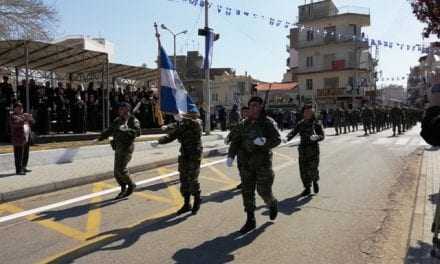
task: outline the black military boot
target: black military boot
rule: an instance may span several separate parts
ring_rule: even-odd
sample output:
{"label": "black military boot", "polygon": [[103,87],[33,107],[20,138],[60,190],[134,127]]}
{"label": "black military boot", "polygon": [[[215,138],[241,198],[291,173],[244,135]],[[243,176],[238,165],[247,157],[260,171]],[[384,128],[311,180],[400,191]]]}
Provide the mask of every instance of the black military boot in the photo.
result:
{"label": "black military boot", "polygon": [[303,197],[311,195],[311,191],[310,187],[306,187],[302,193],[301,192],[300,196]]}
{"label": "black military boot", "polygon": [[315,194],[319,193],[319,189],[320,191],[318,181],[313,181],[313,190]]}
{"label": "black military boot", "polygon": [[136,188],[136,184],[132,183],[131,182],[128,186],[127,190],[124,195],[124,197],[127,197],[131,195],[135,189]]}
{"label": "black military boot", "polygon": [[278,202],[276,199],[273,204],[272,204],[269,209],[270,211],[269,217],[270,215],[270,220],[272,220],[272,221],[276,219],[278,214]]}
{"label": "black military boot", "polygon": [[185,213],[191,211],[190,196],[190,194],[185,194],[184,197],[184,204],[181,209],[180,208],[177,212],[177,215],[180,215]]}
{"label": "black military boot", "polygon": [[126,192],[126,187],[125,185],[121,185],[121,190],[119,194],[114,198],[114,200],[118,200],[123,198],[127,196],[125,196]]}
{"label": "black military boot", "polygon": [[254,212],[247,212],[247,219],[245,224],[239,231],[239,233],[243,235],[255,229],[256,227],[256,222]]}
{"label": "black military boot", "polygon": [[195,215],[196,215],[199,209],[200,209],[201,201],[201,193],[199,190],[194,196],[194,201],[192,209],[192,214]]}

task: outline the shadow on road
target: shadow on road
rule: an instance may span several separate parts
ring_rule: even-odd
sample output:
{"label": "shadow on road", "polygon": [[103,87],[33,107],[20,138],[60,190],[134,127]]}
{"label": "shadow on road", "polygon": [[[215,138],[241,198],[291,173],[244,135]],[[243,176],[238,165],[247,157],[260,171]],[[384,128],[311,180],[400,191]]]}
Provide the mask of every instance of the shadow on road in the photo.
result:
{"label": "shadow on road", "polygon": [[50,219],[54,221],[60,221],[65,219],[79,217],[88,214],[90,210],[107,207],[127,199],[123,199],[117,200],[110,199],[104,201],[93,203],[72,207],[60,210],[43,212],[38,214],[38,218],[31,220],[34,221],[39,221],[46,220]]}
{"label": "shadow on road", "polygon": [[167,188],[167,187],[176,185],[180,183],[180,180],[178,179],[174,179],[174,180],[166,182],[162,182],[151,185],[149,185],[144,187],[140,187],[136,188],[137,193],[138,192],[147,191],[153,191],[153,192],[162,190]]}
{"label": "shadow on road", "polygon": [[[279,205],[279,212],[286,215],[291,215],[296,212],[301,210],[301,207],[309,202],[313,199],[313,196],[302,197],[299,195],[292,197],[279,202],[278,207]],[[266,215],[269,212],[265,212]]]}
{"label": "shadow on road", "polygon": [[7,177],[16,176],[16,174],[14,173],[7,173],[3,174],[0,174],[0,178],[6,178]]}
{"label": "shadow on road", "polygon": [[191,249],[182,249],[175,253],[173,257],[174,261],[179,264],[190,263],[195,264],[197,263],[204,264],[208,263],[213,264],[219,264],[233,262],[234,258],[233,252],[250,244],[270,226],[274,223],[271,222],[267,222],[252,232],[244,236],[240,236],[240,233],[235,232],[225,236],[218,237],[212,240],[204,242],[203,244]]}
{"label": "shadow on road", "polygon": [[430,256],[430,252],[432,248],[432,245],[425,243],[421,241],[418,241],[418,243],[417,247],[411,247],[409,248],[405,259],[405,263],[408,264],[440,264],[440,259],[433,258]]}

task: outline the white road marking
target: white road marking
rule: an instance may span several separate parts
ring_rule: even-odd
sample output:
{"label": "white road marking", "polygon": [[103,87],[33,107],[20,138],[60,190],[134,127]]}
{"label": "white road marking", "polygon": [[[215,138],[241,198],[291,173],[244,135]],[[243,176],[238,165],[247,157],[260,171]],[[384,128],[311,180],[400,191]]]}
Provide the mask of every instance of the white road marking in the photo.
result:
{"label": "white road marking", "polygon": [[[2,223],[34,214],[37,214],[46,211],[80,202],[91,199],[95,197],[102,196],[116,192],[120,191],[120,187],[116,187],[111,189],[89,194],[75,198],[44,206],[33,209],[20,212],[2,217],[0,217],[0,223]],[[137,182],[136,183],[137,186],[141,186],[160,180],[178,175],[179,174],[176,170],[175,172],[170,173],[152,178],[145,180]],[[226,159],[216,161],[212,162],[201,165],[201,168],[212,166],[226,161]]]}
{"label": "white road marking", "polygon": [[[64,206],[73,204],[94,198],[99,196],[103,196],[109,194],[120,191],[120,187],[116,187],[111,189],[89,194],[75,198],[63,201],[32,209],[9,215],[0,218],[0,223],[6,222],[31,215],[36,214],[47,211]],[[137,182],[136,183],[137,186],[141,186],[160,180],[176,176],[180,173],[176,171],[167,174],[155,177],[145,180]],[[212,166],[217,164],[224,163],[226,159],[219,160],[201,165],[201,168]],[[291,143],[284,143],[278,147],[283,147],[288,146],[293,144]]]}
{"label": "white road marking", "polygon": [[373,142],[374,145],[379,145],[392,144],[393,139],[387,138],[380,138]]}

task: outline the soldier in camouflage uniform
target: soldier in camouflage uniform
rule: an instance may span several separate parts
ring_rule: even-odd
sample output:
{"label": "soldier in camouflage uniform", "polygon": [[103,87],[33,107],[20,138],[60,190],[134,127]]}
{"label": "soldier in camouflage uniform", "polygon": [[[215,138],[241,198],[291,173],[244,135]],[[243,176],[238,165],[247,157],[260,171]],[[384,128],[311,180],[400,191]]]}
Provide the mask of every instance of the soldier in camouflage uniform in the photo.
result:
{"label": "soldier in camouflage uniform", "polygon": [[[228,153],[227,165],[228,167],[232,167],[235,157],[237,157],[237,167],[240,174],[241,162],[240,164],[241,158],[242,158],[244,153],[241,149],[233,148],[229,148]],[[238,129],[236,129],[239,124],[239,122],[237,125],[232,128],[231,127],[231,131],[225,140],[225,144],[228,145],[231,143],[231,139],[234,137],[234,133],[237,133]],[[249,108],[245,106],[241,108],[241,114],[242,118],[240,122],[244,122],[246,119],[248,114]],[[236,189],[240,189],[242,188],[242,184],[240,183],[236,188]]]}
{"label": "soldier in camouflage uniform", "polygon": [[402,133],[401,128],[402,113],[400,108],[396,104],[391,110],[390,115],[392,124],[393,136],[396,136],[396,128],[399,135]]}
{"label": "soldier in camouflage uniform", "polygon": [[371,135],[371,127],[372,113],[368,106],[365,106],[362,108],[361,115],[365,136],[368,136],[370,132]]}
{"label": "soldier in camouflage uniform", "polygon": [[129,177],[129,171],[127,166],[131,159],[134,147],[135,138],[140,135],[140,123],[134,116],[130,114],[131,106],[127,103],[122,103],[119,107],[119,117],[114,120],[110,127],[101,134],[97,140],[101,141],[113,135],[113,139],[111,142],[112,147],[115,151],[114,176],[121,188],[121,191],[115,199],[119,199],[127,197],[132,194],[136,186]]}
{"label": "soldier in camouflage uniform", "polygon": [[303,111],[304,113],[304,119],[300,121],[292,131],[288,134],[287,139],[289,141],[293,139],[298,134],[300,134],[301,140],[298,148],[299,154],[299,162],[300,174],[304,189],[300,196],[307,196],[311,194],[311,187],[313,183],[314,194],[319,192],[319,172],[318,168],[319,164],[319,157],[320,151],[318,142],[322,141],[325,138],[322,126],[315,118],[312,106],[305,106]]}
{"label": "soldier in camouflage uniform", "polygon": [[272,167],[272,149],[276,147],[282,142],[274,120],[268,117],[264,114],[263,101],[260,97],[252,97],[248,102],[249,109],[248,118],[238,125],[231,139],[230,152],[235,153],[240,150],[242,154],[240,158],[240,173],[242,184],[242,193],[245,210],[247,214],[247,220],[244,226],[240,229],[239,233],[244,234],[256,228],[256,223],[254,211],[256,207],[255,202],[255,189],[270,209],[270,219],[273,220],[277,217],[278,211],[278,203],[273,194],[272,187],[274,180],[274,173]]}
{"label": "soldier in camouflage uniform", "polygon": [[[182,120],[163,128],[169,131],[167,135],[159,139],[158,142],[153,142],[151,145],[155,147],[160,144],[167,144],[177,139],[181,145],[180,150],[180,154],[178,158],[178,167],[180,182],[181,183],[180,190],[184,200],[184,205],[177,212],[178,215],[191,211],[195,216],[200,208],[201,202],[201,194],[200,185],[198,180],[203,150],[201,138],[202,134],[202,122],[199,118],[199,113],[188,113],[183,115]],[[192,195],[194,198],[194,202],[191,206],[190,199]]]}
{"label": "soldier in camouflage uniform", "polygon": [[358,131],[359,127],[358,126],[360,117],[360,113],[358,109],[357,110],[356,108],[352,110],[352,124],[353,132],[356,131]]}
{"label": "soldier in camouflage uniform", "polygon": [[340,108],[338,107],[337,107],[334,112],[334,118],[333,116],[334,121],[334,125],[336,133],[336,135],[342,134],[341,126],[342,124],[343,114]]}

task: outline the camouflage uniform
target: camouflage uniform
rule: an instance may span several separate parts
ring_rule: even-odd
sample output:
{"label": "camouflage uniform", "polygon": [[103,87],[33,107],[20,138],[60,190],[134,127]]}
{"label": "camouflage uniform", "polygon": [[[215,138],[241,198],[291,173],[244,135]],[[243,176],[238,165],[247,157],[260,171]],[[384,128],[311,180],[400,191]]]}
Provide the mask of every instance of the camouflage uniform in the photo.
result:
{"label": "camouflage uniform", "polygon": [[180,154],[178,160],[178,167],[181,185],[180,189],[182,196],[195,195],[193,196],[200,195],[200,185],[198,179],[200,171],[200,167],[202,156],[202,152],[203,150],[201,138],[202,134],[202,126],[200,120],[196,120],[184,118],[181,122],[178,122],[169,126],[170,130],[167,135],[159,139],[159,144],[167,144],[177,139],[181,143]]}
{"label": "camouflage uniform", "polygon": [[[319,164],[319,157],[320,151],[318,142],[324,140],[325,136],[321,124],[314,120],[301,120],[297,125],[288,135],[287,138],[289,141],[293,138],[299,133],[301,138],[300,143],[298,148],[299,156],[299,163],[300,173],[301,179],[303,184],[306,189],[311,187],[312,182],[316,182],[319,181],[319,172],[318,168]],[[319,136],[319,141],[313,141],[309,138],[315,134]]]}
{"label": "camouflage uniform", "polygon": [[109,128],[103,132],[98,139],[100,141],[105,139],[113,135],[113,139],[111,143],[112,147],[115,151],[114,172],[114,176],[116,180],[121,187],[122,191],[125,191],[126,187],[133,187],[134,185],[129,176],[129,171],[127,167],[128,164],[132,158],[132,154],[134,150],[134,144],[135,138],[140,135],[140,123],[135,117],[130,115],[126,121],[119,117],[115,119]]}
{"label": "camouflage uniform", "polygon": [[361,115],[363,126],[365,134],[366,135],[368,135],[370,133],[371,133],[372,113],[372,112],[368,107],[364,107],[362,110]]}
{"label": "camouflage uniform", "polygon": [[[269,207],[274,206],[277,202],[272,192],[272,187],[274,180],[274,173],[272,169],[272,153],[271,149],[277,147],[281,142],[280,135],[276,128],[275,121],[268,117],[261,116],[257,121],[253,122],[249,120],[245,120],[237,126],[231,138],[230,153],[238,153],[240,161],[239,167],[242,184],[242,193],[244,206],[246,212],[251,213],[255,212],[255,189],[258,193]],[[262,146],[258,146],[254,144],[254,140],[260,137],[266,138],[266,143]]]}
{"label": "camouflage uniform", "polygon": [[397,107],[393,107],[391,110],[390,115],[392,123],[393,135],[397,134],[396,133],[396,127],[398,130],[398,134],[401,134],[401,127],[402,113],[401,109]]}
{"label": "camouflage uniform", "polygon": [[336,135],[338,135],[342,133],[341,128],[343,116],[341,109],[337,108],[334,112],[334,125],[336,133]]}

